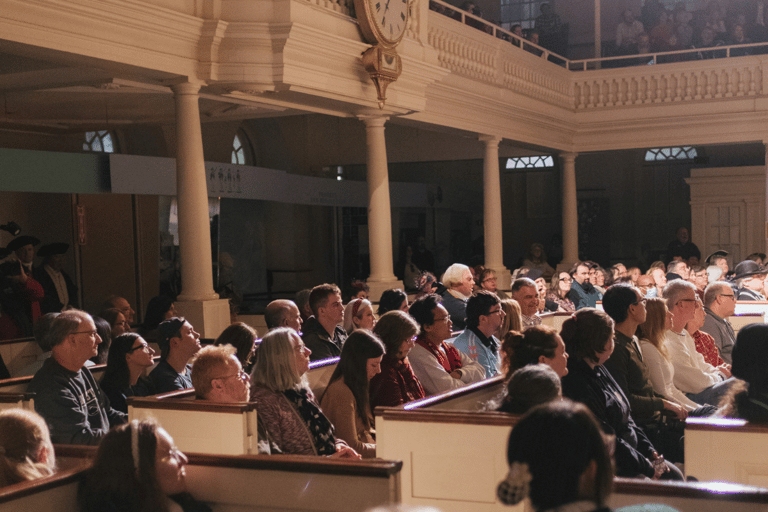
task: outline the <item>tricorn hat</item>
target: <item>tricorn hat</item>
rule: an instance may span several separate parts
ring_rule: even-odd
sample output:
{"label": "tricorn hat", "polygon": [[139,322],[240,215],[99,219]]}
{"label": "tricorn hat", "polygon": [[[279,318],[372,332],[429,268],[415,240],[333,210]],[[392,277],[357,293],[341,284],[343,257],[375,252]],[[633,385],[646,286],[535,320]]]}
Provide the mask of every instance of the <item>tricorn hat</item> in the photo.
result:
{"label": "tricorn hat", "polygon": [[727,257],[729,253],[727,251],[723,250],[717,250],[708,256],[705,261],[708,265],[712,264],[711,259],[715,257],[723,257],[723,258]]}
{"label": "tricorn hat", "polygon": [[40,240],[36,237],[27,235],[23,235],[15,238],[9,242],[6,248],[11,251],[15,251],[27,245],[31,245],[35,246],[40,244]]}
{"label": "tricorn hat", "polygon": [[70,245],[66,243],[53,243],[51,244],[47,244],[41,247],[38,251],[38,256],[44,258],[50,256],[64,254],[66,253]]}
{"label": "tricorn hat", "polygon": [[768,269],[754,261],[750,260],[745,260],[736,265],[734,271],[734,275],[730,280],[736,280],[755,275],[761,275],[768,274]]}

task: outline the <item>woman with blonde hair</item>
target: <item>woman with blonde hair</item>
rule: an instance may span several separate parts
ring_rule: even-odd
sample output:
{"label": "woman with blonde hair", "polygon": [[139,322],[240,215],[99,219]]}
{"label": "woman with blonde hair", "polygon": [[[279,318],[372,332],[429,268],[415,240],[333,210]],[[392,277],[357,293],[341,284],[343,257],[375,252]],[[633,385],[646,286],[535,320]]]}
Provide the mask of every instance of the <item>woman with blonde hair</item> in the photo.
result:
{"label": "woman with blonde hair", "polygon": [[495,337],[500,340],[503,340],[507,333],[511,331],[523,331],[521,309],[519,303],[513,299],[503,299],[500,304],[505,313],[504,319],[501,325],[495,334]]}
{"label": "woman with blonde hair", "polygon": [[372,305],[368,299],[360,298],[355,298],[348,303],[345,309],[343,327],[348,334],[360,329],[372,330],[375,324],[375,318]]}
{"label": "woman with blonde hair", "polygon": [[50,475],[55,472],[55,457],[47,425],[41,416],[34,412],[20,409],[8,409],[0,413],[0,487],[24,481],[32,480]]}

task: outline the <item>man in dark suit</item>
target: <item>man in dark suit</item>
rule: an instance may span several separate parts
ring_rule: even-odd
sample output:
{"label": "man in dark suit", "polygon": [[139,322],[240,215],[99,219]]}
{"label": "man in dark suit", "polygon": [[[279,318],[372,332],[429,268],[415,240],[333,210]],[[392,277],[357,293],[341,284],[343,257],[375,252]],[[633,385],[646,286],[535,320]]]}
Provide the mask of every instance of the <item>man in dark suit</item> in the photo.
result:
{"label": "man in dark suit", "polygon": [[68,307],[78,308],[77,288],[71,278],[63,269],[64,255],[69,248],[69,244],[63,243],[53,243],[41,247],[38,252],[38,256],[44,258],[43,265],[34,269],[33,274],[34,278],[42,285],[45,295],[41,303],[41,313],[45,314],[51,312],[59,312]]}

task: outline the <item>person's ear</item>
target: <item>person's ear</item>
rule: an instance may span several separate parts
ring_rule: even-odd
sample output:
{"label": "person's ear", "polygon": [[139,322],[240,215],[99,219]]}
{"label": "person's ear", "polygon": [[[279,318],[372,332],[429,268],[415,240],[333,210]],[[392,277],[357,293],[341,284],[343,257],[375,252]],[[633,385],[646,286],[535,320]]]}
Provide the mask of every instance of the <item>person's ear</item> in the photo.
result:
{"label": "person's ear", "polygon": [[542,355],[540,355],[538,359],[538,363],[542,364],[546,364],[546,356]]}

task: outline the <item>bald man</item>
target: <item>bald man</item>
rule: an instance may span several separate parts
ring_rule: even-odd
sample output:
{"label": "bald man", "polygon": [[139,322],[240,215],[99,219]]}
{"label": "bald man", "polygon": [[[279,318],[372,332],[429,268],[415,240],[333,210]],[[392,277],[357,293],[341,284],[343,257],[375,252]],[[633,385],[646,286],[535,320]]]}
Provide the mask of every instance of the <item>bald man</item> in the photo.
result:
{"label": "bald man", "polygon": [[281,327],[289,327],[300,333],[303,321],[298,307],[292,300],[279,299],[269,303],[265,310],[265,319],[267,326],[270,330]]}

